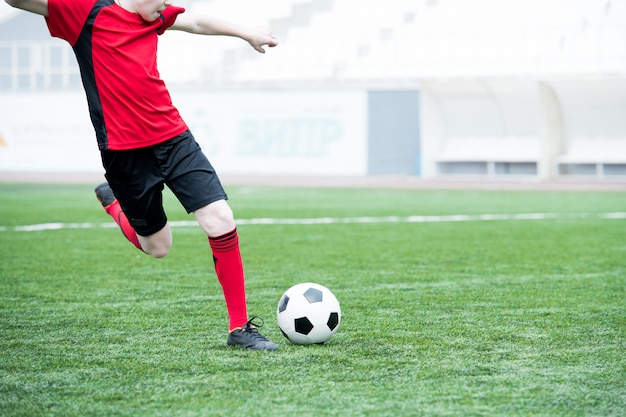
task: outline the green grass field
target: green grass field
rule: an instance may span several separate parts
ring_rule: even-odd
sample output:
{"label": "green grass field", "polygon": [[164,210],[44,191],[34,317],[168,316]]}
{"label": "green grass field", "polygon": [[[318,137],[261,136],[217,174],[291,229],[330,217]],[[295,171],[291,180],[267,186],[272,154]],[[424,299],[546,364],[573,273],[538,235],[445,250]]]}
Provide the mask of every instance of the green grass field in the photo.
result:
{"label": "green grass field", "polygon": [[[626,192],[470,191],[233,187],[227,188],[239,225],[247,279],[249,311],[266,319],[262,332],[279,344],[278,352],[249,352],[226,347],[227,320],[220,288],[213,271],[208,242],[197,227],[175,227],[173,252],[165,259],[154,260],[134,249],[111,224],[87,185],[0,184],[0,416],[575,416],[622,416],[626,414],[626,217],[604,213],[626,212]],[[290,285],[312,280],[330,288],[341,302],[343,313],[340,330],[325,346],[291,346],[280,333],[275,320],[276,303]],[[250,224],[253,218],[352,218],[373,217],[372,223],[345,222],[320,224]],[[546,213],[548,218],[481,221],[478,215]],[[166,205],[171,221],[193,221],[168,193]],[[61,222],[56,230],[24,231],[19,226]],[[449,217],[407,223],[404,217],[467,215],[462,222]]]}

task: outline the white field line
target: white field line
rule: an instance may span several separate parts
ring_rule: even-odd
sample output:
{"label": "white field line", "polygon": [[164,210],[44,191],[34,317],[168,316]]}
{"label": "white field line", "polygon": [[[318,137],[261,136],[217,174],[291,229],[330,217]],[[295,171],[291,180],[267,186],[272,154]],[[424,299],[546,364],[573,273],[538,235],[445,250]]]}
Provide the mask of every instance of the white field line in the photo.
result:
{"label": "white field line", "polygon": [[[626,219],[626,212],[611,212],[609,213],[536,213],[502,214],[458,215],[423,216],[419,215],[410,216],[358,217],[288,218],[269,218],[241,219],[237,220],[237,225],[308,225],[331,224],[363,224],[386,223],[435,223],[458,222],[503,221],[561,219],[565,220],[588,219],[598,219],[605,220]],[[104,223],[47,223],[18,226],[0,226],[0,232],[27,232],[51,230],[72,229],[117,228],[116,224],[112,222]],[[170,221],[170,227],[192,227],[197,226],[196,221]]]}

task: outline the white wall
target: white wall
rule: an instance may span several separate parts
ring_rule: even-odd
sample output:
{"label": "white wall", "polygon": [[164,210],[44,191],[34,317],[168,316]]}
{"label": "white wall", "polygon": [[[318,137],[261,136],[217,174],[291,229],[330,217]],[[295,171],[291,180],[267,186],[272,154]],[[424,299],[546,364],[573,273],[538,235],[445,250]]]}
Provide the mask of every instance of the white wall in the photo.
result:
{"label": "white wall", "polygon": [[[420,84],[421,164],[423,178],[435,178],[451,174],[548,180],[561,175],[610,176],[623,178],[626,174],[626,85],[626,79],[539,80],[500,79],[426,80]],[[368,174],[368,98],[366,90],[276,90],[197,92],[174,89],[172,95],[184,118],[218,172],[231,175],[295,175],[360,176]],[[101,163],[83,92],[75,91],[58,93],[8,93],[0,95],[0,172],[102,172]]]}
{"label": "white wall", "polygon": [[542,143],[540,118],[541,112],[538,83],[530,80],[508,79],[467,79],[463,80],[433,80],[423,82],[422,129],[423,146],[430,151],[424,153],[423,166],[429,169],[424,171],[424,176],[435,177],[442,173],[442,164],[472,167],[479,163],[484,163],[484,170],[492,170],[495,163],[536,163],[540,161]]}
{"label": "white wall", "polygon": [[5,93],[0,96],[0,136],[2,140],[0,148],[0,171],[9,172],[102,172],[101,165],[93,128],[90,123],[85,94],[78,92],[46,93]]}
{"label": "white wall", "polygon": [[[171,93],[175,103],[200,144],[218,171],[225,174],[320,175],[365,175],[367,167],[367,96],[365,91],[337,92],[327,91],[305,92],[224,92],[214,93],[175,91]],[[80,92],[3,94],[0,98],[0,134],[4,143],[0,148],[0,171],[61,172],[101,172],[101,166],[95,138],[89,119],[84,93]]]}
{"label": "white wall", "polygon": [[568,174],[601,177],[608,175],[626,176],[626,78],[537,80],[522,78],[467,78],[469,79],[425,80],[422,84],[422,140],[424,177],[437,177],[443,174],[472,175],[495,177],[526,177],[545,180]]}

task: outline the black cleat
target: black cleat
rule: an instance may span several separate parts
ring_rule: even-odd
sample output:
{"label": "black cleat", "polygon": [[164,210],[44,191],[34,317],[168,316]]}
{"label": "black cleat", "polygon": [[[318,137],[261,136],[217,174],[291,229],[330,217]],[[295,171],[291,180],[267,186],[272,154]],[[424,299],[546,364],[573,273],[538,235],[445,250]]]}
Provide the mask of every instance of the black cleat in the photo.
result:
{"label": "black cleat", "polygon": [[258,325],[252,322],[257,317],[254,317],[240,328],[235,329],[230,332],[227,339],[227,344],[230,346],[237,346],[251,350],[262,350],[273,351],[277,350],[277,345],[269,340],[259,332],[256,326],[262,327],[262,324]]}
{"label": "black cleat", "polygon": [[98,199],[104,208],[108,207],[115,202],[116,198],[112,190],[106,181],[95,188],[95,193]]}

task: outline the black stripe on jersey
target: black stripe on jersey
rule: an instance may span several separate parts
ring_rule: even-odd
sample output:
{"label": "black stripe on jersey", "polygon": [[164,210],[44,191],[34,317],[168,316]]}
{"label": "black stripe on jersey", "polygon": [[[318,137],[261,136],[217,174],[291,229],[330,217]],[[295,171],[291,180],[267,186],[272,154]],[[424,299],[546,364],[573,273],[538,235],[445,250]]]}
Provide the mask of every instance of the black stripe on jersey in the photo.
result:
{"label": "black stripe on jersey", "polygon": [[161,12],[159,15],[159,17],[161,21],[161,27],[157,28],[157,33],[159,33],[162,28],[165,24],[165,18]]}
{"label": "black stripe on jersey", "polygon": [[104,150],[108,149],[108,139],[100,97],[97,89],[93,63],[92,34],[93,27],[96,17],[103,8],[113,5],[115,0],[98,0],[93,6],[76,43],[73,48],[79,65],[82,81],[87,98],[90,115],[96,134],[99,149]]}

